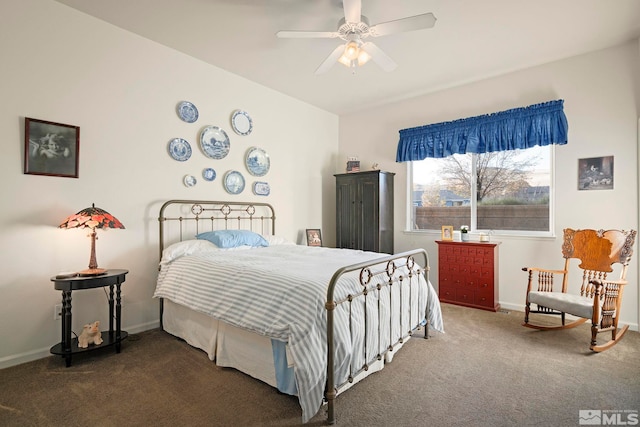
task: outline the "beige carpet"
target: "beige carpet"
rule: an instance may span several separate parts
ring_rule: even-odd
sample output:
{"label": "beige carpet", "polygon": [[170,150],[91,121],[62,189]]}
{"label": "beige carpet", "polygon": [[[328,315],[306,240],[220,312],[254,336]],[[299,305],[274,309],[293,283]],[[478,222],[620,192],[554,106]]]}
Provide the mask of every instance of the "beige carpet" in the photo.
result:
{"label": "beige carpet", "polygon": [[[522,312],[495,313],[443,304],[446,334],[434,333],[430,340],[412,339],[382,371],[366,379],[337,398],[336,414],[341,426],[578,426],[579,410],[640,411],[640,333],[630,331],[616,347],[597,355],[588,350],[590,331],[587,324],[569,331],[539,332],[521,326]],[[109,348],[75,357],[71,368],[65,368],[63,359],[53,356],[0,371],[0,426],[294,426],[300,424],[301,412],[295,397],[280,394],[272,388],[235,370],[216,367],[204,354],[158,329],[131,336],[124,344],[120,354]],[[323,425],[325,415],[322,409],[308,425]]]}

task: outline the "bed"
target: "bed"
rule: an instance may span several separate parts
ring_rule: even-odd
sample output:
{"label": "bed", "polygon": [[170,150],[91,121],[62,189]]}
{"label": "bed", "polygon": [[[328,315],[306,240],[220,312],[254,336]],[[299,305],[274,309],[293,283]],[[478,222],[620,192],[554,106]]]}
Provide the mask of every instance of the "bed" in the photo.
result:
{"label": "bed", "polygon": [[170,200],[162,205],[159,215],[160,268],[154,297],[160,299],[160,319],[163,330],[206,352],[209,358],[220,366],[235,368],[286,393],[297,396],[302,410],[302,422],[308,422],[326,403],[328,424],[335,423],[335,398],[365,377],[381,369],[418,329],[424,329],[424,338],[428,338],[430,329],[444,332],[438,298],[428,279],[428,255],[423,249],[392,255],[352,250],[298,245],[275,234],[275,210],[268,203],[190,200]]}

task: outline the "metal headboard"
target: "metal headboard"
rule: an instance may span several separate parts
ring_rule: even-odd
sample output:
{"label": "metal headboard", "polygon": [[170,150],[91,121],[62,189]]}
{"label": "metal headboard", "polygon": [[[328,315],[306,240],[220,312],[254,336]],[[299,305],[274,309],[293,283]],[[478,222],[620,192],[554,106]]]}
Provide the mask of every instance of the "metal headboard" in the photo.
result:
{"label": "metal headboard", "polygon": [[[275,213],[271,204],[255,202],[219,201],[197,200],[169,200],[162,205],[159,212],[159,262],[162,258],[163,250],[171,244],[185,240],[194,239],[197,234],[207,231],[226,229],[244,229],[254,231],[264,235],[273,235],[275,231]],[[163,328],[162,320],[164,304],[160,298],[160,327]]]}
{"label": "metal headboard", "polygon": [[254,231],[264,235],[273,235],[275,231],[275,213],[271,204],[254,202],[191,200],[169,200],[163,204],[160,210],[158,219],[159,223],[159,256],[161,260],[163,249],[173,243],[194,238],[199,233],[207,231],[225,229],[244,229]]}

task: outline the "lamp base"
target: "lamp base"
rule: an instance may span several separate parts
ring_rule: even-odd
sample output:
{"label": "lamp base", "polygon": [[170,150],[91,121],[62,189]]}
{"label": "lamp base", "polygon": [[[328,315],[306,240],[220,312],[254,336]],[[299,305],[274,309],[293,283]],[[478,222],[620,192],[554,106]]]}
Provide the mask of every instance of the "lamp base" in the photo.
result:
{"label": "lamp base", "polygon": [[98,268],[94,268],[92,269],[88,269],[77,272],[78,276],[85,277],[96,276],[106,274],[107,270],[105,269]]}

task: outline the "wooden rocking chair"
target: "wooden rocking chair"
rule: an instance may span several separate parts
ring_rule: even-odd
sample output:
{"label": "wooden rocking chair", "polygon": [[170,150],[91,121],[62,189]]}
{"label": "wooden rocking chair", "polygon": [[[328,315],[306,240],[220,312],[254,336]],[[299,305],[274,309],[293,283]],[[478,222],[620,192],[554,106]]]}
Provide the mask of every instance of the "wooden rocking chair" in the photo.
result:
{"label": "wooden rocking chair", "polygon": [[[618,342],[629,328],[627,324],[618,330],[618,324],[620,309],[626,277],[627,268],[633,252],[632,247],[635,241],[636,231],[605,230],[575,230],[567,228],[564,232],[562,251],[565,262],[563,270],[553,270],[530,267],[523,268],[528,274],[525,315],[523,326],[543,330],[565,329],[574,327],[592,319],[590,350],[596,352],[607,350]],[[581,262],[578,266],[582,271],[582,282],[579,295],[567,292],[571,259],[577,259]],[[562,324],[558,326],[535,325],[529,322],[529,313],[560,315]],[[607,280],[607,274],[613,271],[612,266],[615,262],[622,264],[619,280]],[[598,333],[611,331],[611,340],[601,345],[597,345],[596,338]],[[561,290],[554,289],[554,281],[555,277],[562,278]],[[565,314],[574,315],[577,319],[565,325]],[[532,289],[535,276],[537,279],[537,289]],[[530,309],[532,304],[536,304],[537,310]]]}

